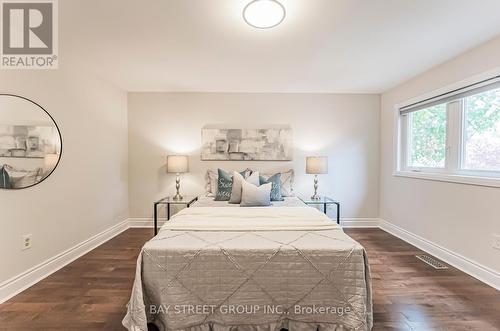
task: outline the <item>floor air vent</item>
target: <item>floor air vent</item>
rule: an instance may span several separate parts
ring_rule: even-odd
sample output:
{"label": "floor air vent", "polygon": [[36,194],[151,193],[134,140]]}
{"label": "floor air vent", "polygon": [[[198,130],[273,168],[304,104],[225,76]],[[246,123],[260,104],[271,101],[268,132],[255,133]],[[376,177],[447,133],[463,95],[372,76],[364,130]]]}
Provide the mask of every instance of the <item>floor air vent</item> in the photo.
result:
{"label": "floor air vent", "polygon": [[416,255],[417,258],[431,266],[436,269],[448,269],[448,267],[440,261],[436,259],[431,256],[427,255]]}

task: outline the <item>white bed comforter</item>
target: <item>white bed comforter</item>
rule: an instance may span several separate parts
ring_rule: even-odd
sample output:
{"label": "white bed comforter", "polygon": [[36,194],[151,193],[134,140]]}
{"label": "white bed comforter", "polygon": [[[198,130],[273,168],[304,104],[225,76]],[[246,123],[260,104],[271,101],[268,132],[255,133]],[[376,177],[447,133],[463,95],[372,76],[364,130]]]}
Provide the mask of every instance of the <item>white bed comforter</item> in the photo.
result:
{"label": "white bed comforter", "polygon": [[333,229],[339,229],[339,226],[322,213],[309,207],[276,207],[272,208],[266,207],[236,208],[216,207],[199,207],[190,209],[184,209],[173,217],[171,222],[166,223],[162,230],[191,231],[287,231],[308,230],[315,231]]}
{"label": "white bed comforter", "polygon": [[137,262],[136,277],[126,316],[122,323],[130,330],[147,331],[147,322],[153,322],[162,330],[218,331],[241,330],[279,330],[286,327],[290,330],[371,330],[372,322],[371,282],[366,254],[362,246],[345,234],[338,225],[316,209],[309,207],[241,208],[200,207],[184,209],[163,226],[159,234],[144,246]]}

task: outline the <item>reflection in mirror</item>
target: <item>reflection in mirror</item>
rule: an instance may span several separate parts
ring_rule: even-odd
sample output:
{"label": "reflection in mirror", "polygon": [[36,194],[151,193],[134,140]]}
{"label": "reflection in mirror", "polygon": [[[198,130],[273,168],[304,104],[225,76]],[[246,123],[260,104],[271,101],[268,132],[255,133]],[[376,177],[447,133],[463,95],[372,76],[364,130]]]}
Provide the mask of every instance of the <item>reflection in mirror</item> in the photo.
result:
{"label": "reflection in mirror", "polygon": [[0,94],[0,189],[18,189],[30,187],[42,181],[50,175],[56,167],[59,161],[61,153],[61,136],[56,124],[52,118],[42,107],[26,98],[12,95]]}

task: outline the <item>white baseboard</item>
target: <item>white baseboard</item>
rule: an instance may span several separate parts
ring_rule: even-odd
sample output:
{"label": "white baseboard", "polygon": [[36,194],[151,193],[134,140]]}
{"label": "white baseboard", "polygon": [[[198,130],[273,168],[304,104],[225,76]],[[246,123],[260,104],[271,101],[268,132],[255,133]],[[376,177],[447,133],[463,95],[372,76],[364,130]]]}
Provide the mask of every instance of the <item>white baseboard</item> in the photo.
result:
{"label": "white baseboard", "polygon": [[465,257],[417,235],[410,232],[384,220],[380,220],[380,229],[381,229],[397,237],[430,254],[440,259],[450,265],[464,272],[486,284],[500,291],[500,273]]}
{"label": "white baseboard", "polygon": [[[153,218],[129,218],[128,220],[129,228],[153,228],[154,225]],[[165,218],[158,218],[158,228],[159,228],[164,225],[164,223],[168,220]]]}
{"label": "white baseboard", "polygon": [[377,228],[379,227],[380,219],[378,218],[341,218],[340,222],[342,227],[345,228]]}
{"label": "white baseboard", "polygon": [[82,242],[43,262],[36,266],[31,268],[24,272],[0,284],[0,304],[4,302],[35,284],[92,250],[121,233],[129,228],[128,219],[121,222]]}

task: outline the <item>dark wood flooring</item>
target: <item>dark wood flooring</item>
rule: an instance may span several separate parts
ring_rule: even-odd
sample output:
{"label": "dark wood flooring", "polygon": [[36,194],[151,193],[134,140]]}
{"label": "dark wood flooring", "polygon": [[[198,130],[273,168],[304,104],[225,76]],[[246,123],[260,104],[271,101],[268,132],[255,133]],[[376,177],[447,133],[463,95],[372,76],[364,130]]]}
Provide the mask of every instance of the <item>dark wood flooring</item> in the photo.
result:
{"label": "dark wood flooring", "polygon": [[[422,251],[378,229],[346,229],[347,233],[364,245],[368,252],[373,279],[374,301],[374,330],[500,330],[500,292],[455,269],[435,270],[413,256]],[[0,330],[64,330],[68,331],[125,330],[121,325],[132,285],[136,264],[136,259],[141,247],[152,235],[152,229],[130,229],[94,250],[0,306]]]}

